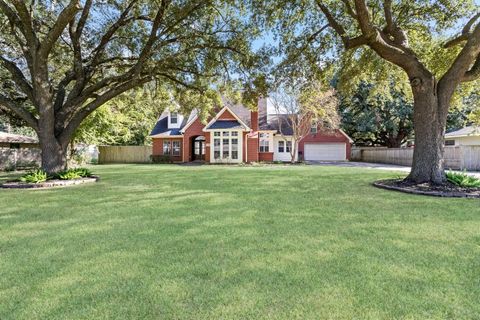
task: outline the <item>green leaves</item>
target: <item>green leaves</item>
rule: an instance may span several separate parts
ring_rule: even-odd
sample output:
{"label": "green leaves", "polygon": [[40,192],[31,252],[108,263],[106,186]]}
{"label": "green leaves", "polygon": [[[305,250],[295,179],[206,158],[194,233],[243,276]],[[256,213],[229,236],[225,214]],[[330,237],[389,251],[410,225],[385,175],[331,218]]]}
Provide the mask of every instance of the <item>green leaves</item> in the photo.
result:
{"label": "green leaves", "polygon": [[20,176],[20,181],[26,183],[35,183],[35,184],[47,181],[48,177],[48,175],[44,170],[40,169],[36,169],[28,172],[21,177]]}
{"label": "green leaves", "polygon": [[461,173],[450,171],[446,173],[447,180],[452,183],[458,186],[466,188],[480,188],[480,179],[479,179],[467,174],[466,172]]}

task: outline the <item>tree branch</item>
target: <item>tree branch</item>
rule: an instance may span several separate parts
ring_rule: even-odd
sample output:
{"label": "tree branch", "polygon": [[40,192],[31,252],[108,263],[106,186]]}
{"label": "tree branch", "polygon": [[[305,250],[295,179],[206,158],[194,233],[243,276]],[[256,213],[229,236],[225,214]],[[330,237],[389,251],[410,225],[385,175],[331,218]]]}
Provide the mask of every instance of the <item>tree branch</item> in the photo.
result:
{"label": "tree branch", "polygon": [[476,60],[472,67],[471,67],[469,71],[466,72],[462,80],[463,82],[467,82],[476,80],[476,79],[480,78],[480,55],[479,55]]}
{"label": "tree branch", "polygon": [[444,44],[444,48],[449,48],[457,45],[468,40],[471,34],[471,29],[473,25],[480,17],[480,12],[479,12],[470,19],[467,23],[462,30],[462,33],[458,36],[448,41]]}
{"label": "tree branch", "polygon": [[115,97],[131,89],[142,85],[152,80],[153,79],[149,76],[141,78],[135,78],[130,80],[111,89],[100,95],[95,99],[80,109],[80,111],[75,114],[62,132],[59,138],[60,143],[65,145],[69,143],[71,137],[75,131],[84,119],[90,114],[105,103]]}
{"label": "tree branch", "polygon": [[478,24],[468,38],[466,43],[447,72],[443,76],[439,82],[438,86],[438,90],[443,92],[445,90],[447,96],[453,94],[454,89],[460,82],[473,80],[474,77],[477,73],[478,66],[477,61],[480,54],[480,24]]}
{"label": "tree branch", "polygon": [[30,14],[26,6],[24,1],[12,0],[12,2],[18,13],[19,21],[22,28],[20,29],[24,35],[27,41],[29,47],[31,51],[36,50],[38,43],[38,39],[34,30],[33,25]]}
{"label": "tree branch", "polygon": [[30,100],[33,101],[33,90],[31,86],[28,82],[23,73],[16,65],[16,64],[2,56],[0,56],[0,62],[3,62],[2,63],[12,76],[13,80]]}
{"label": "tree branch", "polygon": [[41,58],[46,59],[48,56],[54,45],[66,27],[75,16],[80,9],[80,5],[79,0],[72,0],[59,15],[55,22],[53,26],[48,33],[46,37],[40,46],[39,55]]}
{"label": "tree branch", "polygon": [[14,101],[0,94],[0,105],[4,106],[12,111],[29,124],[34,130],[38,131],[38,120],[28,111],[22,106],[18,104]]}

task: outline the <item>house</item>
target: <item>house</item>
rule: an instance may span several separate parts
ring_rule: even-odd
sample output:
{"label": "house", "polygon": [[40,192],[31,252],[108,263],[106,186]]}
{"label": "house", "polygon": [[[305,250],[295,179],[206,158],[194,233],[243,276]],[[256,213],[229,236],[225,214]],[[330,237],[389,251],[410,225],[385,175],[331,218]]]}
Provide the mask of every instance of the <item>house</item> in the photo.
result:
{"label": "house", "polygon": [[[205,161],[211,163],[233,163],[267,161],[291,161],[290,151],[292,147],[292,128],[283,126],[281,134],[276,115],[268,114],[266,99],[260,99],[258,105],[258,111],[251,111],[241,104],[233,104],[224,100],[224,106],[203,124],[196,110],[192,111],[189,115],[183,115],[176,111],[165,110],[160,117],[150,135],[153,141],[153,155],[167,155],[175,162]],[[321,160],[344,161],[349,159],[352,140],[342,130],[334,130],[327,132],[320,131],[318,126],[312,126],[311,132],[299,142],[297,158],[308,160]]]}
{"label": "house", "polygon": [[0,132],[0,148],[38,148],[39,146],[38,140],[35,138],[27,136],[15,134],[4,132]]}
{"label": "house", "polygon": [[473,145],[480,145],[480,128],[476,126],[467,126],[467,127],[454,131],[445,134],[445,146],[452,146]]}

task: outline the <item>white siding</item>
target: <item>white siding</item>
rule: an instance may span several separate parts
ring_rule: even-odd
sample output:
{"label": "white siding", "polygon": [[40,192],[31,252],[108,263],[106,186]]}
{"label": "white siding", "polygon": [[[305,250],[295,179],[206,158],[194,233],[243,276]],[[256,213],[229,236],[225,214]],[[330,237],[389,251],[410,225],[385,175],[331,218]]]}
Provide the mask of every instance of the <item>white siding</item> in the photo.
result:
{"label": "white siding", "polygon": [[170,112],[169,111],[168,118],[168,128],[171,129],[180,128],[181,125],[184,119],[184,116],[179,113],[177,113],[177,122],[176,124],[172,124],[170,120],[171,120],[170,114],[172,113]]}
{"label": "white siding", "polygon": [[446,140],[455,140],[455,146],[468,145],[480,145],[480,136],[475,136],[471,135],[473,136],[462,137],[452,138],[446,138]]}
{"label": "white siding", "polygon": [[[274,153],[273,160],[275,161],[279,161],[290,162],[291,160],[291,156],[290,152],[286,152],[285,148],[284,147],[284,152],[279,152],[278,148],[279,142],[280,141],[284,141],[285,143],[285,139],[292,141],[292,149],[293,147],[293,139],[290,137],[285,137],[285,138],[280,135],[276,135],[273,139],[273,149]],[[298,149],[297,147],[297,153],[295,156],[295,161],[297,161]]]}

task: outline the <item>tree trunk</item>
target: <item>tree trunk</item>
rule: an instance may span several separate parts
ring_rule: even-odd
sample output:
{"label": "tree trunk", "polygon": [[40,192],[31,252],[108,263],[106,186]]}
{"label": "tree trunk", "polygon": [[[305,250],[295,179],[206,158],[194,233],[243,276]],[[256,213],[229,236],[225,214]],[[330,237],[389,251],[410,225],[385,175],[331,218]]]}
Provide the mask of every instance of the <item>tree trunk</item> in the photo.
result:
{"label": "tree trunk", "polygon": [[67,148],[62,146],[54,137],[50,138],[44,138],[40,137],[41,152],[41,156],[42,162],[41,166],[43,170],[50,174],[56,173],[66,169],[67,161]]}
{"label": "tree trunk", "polygon": [[414,96],[414,112],[413,117],[414,122],[415,142],[412,167],[411,172],[406,180],[418,183],[426,183],[441,184],[445,183],[446,179],[444,171],[444,136],[448,109],[448,105],[440,102],[436,90],[436,81],[433,79],[423,79],[422,84],[418,86],[412,85]]}

